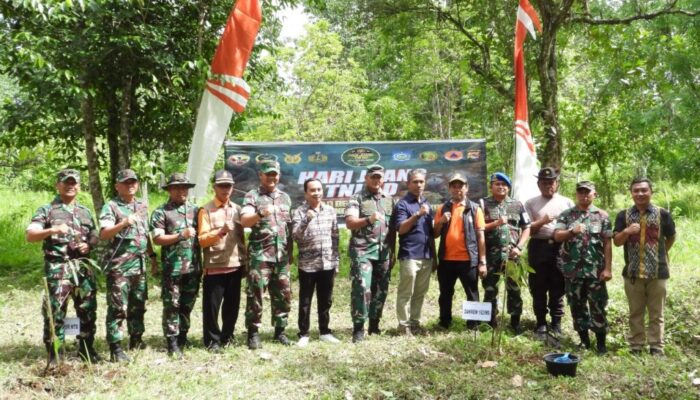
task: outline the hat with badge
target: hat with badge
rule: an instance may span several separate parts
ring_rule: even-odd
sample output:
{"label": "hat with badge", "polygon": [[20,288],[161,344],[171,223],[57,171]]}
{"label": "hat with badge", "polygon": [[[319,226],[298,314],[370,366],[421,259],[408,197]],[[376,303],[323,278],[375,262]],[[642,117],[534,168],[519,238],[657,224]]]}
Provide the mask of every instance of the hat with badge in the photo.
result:
{"label": "hat with badge", "polygon": [[80,181],[80,174],[77,170],[73,169],[62,169],[57,175],[57,181],[61,182],[65,182],[67,180],[71,178],[75,180],[78,184]]}
{"label": "hat with badge", "polygon": [[124,169],[117,172],[116,180],[118,183],[122,183],[128,180],[134,179],[133,180],[139,181],[137,174],[131,169]]}
{"label": "hat with badge", "polygon": [[272,172],[280,173],[280,163],[274,160],[264,160],[260,165],[260,171],[265,174]]}
{"label": "hat with badge", "polygon": [[559,171],[551,167],[545,167],[541,169],[540,169],[539,173],[535,176],[540,180],[544,180],[557,179],[560,175]]}
{"label": "hat with badge", "polygon": [[372,176],[383,176],[385,170],[383,166],[376,164],[375,164],[367,166],[366,175],[371,177]]}
{"label": "hat with badge", "polygon": [[505,183],[509,188],[512,186],[510,178],[504,173],[500,172],[496,172],[491,175],[490,179],[490,183],[492,183],[496,181],[501,181]]}
{"label": "hat with badge", "polygon": [[468,184],[468,181],[466,177],[462,174],[458,172],[457,173],[453,173],[449,178],[448,183],[451,183],[457,181],[467,184]]}
{"label": "hat with badge", "polygon": [[595,190],[595,186],[593,182],[589,181],[581,181],[576,184],[576,188],[577,192],[579,189],[586,189],[592,192],[596,191]]}
{"label": "hat with badge", "polygon": [[190,182],[184,173],[173,173],[169,178],[166,184],[161,186],[162,189],[167,189],[172,186],[186,186],[187,188],[191,188],[195,186],[195,184]]}
{"label": "hat with badge", "polygon": [[233,185],[235,182],[232,175],[228,170],[223,169],[216,171],[216,172],[214,176],[214,185],[225,184],[229,184]]}

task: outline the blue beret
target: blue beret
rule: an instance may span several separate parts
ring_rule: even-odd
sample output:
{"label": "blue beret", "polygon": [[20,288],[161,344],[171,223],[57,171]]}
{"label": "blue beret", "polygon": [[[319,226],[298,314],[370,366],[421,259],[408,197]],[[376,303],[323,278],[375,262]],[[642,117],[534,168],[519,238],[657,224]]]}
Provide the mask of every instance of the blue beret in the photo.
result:
{"label": "blue beret", "polygon": [[491,175],[490,182],[492,183],[497,180],[501,181],[506,183],[509,188],[513,187],[512,186],[510,178],[504,173],[500,172],[496,172]]}

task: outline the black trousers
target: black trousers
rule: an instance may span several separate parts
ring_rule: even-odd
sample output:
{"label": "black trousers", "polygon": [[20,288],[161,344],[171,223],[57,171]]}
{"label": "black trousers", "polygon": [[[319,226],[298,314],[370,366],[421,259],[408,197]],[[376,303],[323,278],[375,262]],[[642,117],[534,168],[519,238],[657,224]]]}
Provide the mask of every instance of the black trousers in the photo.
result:
{"label": "black trousers", "polygon": [[[241,294],[241,281],[243,274],[241,268],[230,273],[215,275],[205,275],[203,281],[203,297],[202,301],[203,313],[203,341],[205,346],[208,347],[215,343],[220,345],[229,343],[233,336],[236,321],[238,317]],[[219,316],[219,311],[221,311],[222,325],[220,329],[218,322]]]}
{"label": "black trousers", "polygon": [[557,259],[559,254],[560,244],[552,240],[544,239],[530,239],[528,246],[528,261],[530,265],[535,271],[535,273],[530,273],[528,278],[530,291],[533,299],[533,309],[537,322],[537,326],[545,325],[548,310],[553,320],[560,319],[564,314],[564,296],[565,292],[564,285],[564,278],[561,271],[557,266]]}
{"label": "black trousers", "polygon": [[[449,261],[441,260],[437,272],[440,293],[439,297],[440,319],[441,326],[449,326],[452,321],[452,306],[454,293],[454,289],[457,279],[459,279],[464,290],[466,296],[469,301],[479,301],[478,284],[478,271],[476,267],[471,267],[470,261]],[[468,321],[467,326],[475,326],[477,321]]]}
{"label": "black trousers", "polygon": [[332,298],[335,274],[335,270],[312,272],[306,272],[299,269],[299,313],[298,318],[299,336],[308,336],[310,325],[310,312],[313,295],[315,290],[317,297],[317,306],[319,329],[321,335],[332,333],[329,328],[330,314],[330,309],[332,305]]}

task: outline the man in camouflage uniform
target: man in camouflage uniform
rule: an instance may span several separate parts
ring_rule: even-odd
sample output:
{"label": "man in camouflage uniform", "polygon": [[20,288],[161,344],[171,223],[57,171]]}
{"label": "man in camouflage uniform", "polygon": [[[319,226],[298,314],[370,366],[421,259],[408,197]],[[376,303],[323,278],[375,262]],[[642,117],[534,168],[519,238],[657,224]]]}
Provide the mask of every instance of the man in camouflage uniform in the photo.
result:
{"label": "man in camouflage uniform", "polygon": [[120,342],[123,336],[123,321],[127,320],[127,326],[130,337],[129,349],[142,349],[146,347],[143,341],[145,304],[147,298],[146,259],[150,258],[153,269],[157,268],[156,256],[152,249],[148,232],[148,208],[146,203],[135,198],[140,183],[134,170],[126,169],[118,172],[115,185],[118,195],[105,204],[100,214],[100,239],[109,241],[105,254],[105,262],[104,269],[107,276],[107,299],[106,334],[110,349],[110,357],[113,362],[131,361],[121,348]]}
{"label": "man in camouflage uniform", "polygon": [[[52,340],[58,340],[62,346],[64,340],[64,320],[66,315],[68,296],[72,297],[75,309],[80,322],[80,333],[78,337],[78,355],[85,360],[96,362],[101,360],[93,346],[94,342],[97,301],[96,300],[96,285],[92,261],[88,258],[90,250],[97,244],[98,240],[96,229],[91,211],[77,202],[76,197],[80,189],[80,176],[78,171],[71,169],[64,169],[58,173],[56,185],[58,194],[50,204],[39,207],[26,230],[26,238],[28,242],[43,241],[44,261],[44,270],[48,283],[50,304],[53,321],[49,321],[49,314],[44,300],[42,311],[44,319],[43,341],[49,354],[49,366],[56,366],[58,354],[53,350]],[[56,337],[51,336],[51,322],[54,326]]]}
{"label": "man in camouflage uniform", "polygon": [[259,173],[260,186],[248,192],[244,199],[240,216],[242,226],[251,228],[248,249],[250,263],[247,279],[246,325],[248,330],[248,347],[252,350],[262,348],[258,331],[262,323],[263,294],[268,285],[271,299],[272,315],[272,323],[275,327],[274,339],[286,346],[291,344],[284,332],[291,304],[291,292],[289,270],[293,257],[293,242],[291,236],[291,198],[277,188],[280,176],[279,162],[270,160],[261,163]]}
{"label": "man in camouflage uniform", "polygon": [[379,325],[383,308],[388,292],[391,271],[394,261],[396,232],[391,220],[395,203],[392,197],[382,192],[384,169],[381,165],[370,165],[366,172],[364,189],[349,200],[344,212],[346,227],[352,231],[349,247],[349,254],[351,261],[351,269],[350,273],[352,282],[351,297],[351,312],[353,323],[353,342],[358,343],[364,339],[364,323],[369,318],[368,334],[380,334]]}
{"label": "man in camouflage uniform", "polygon": [[[502,172],[493,173],[490,179],[490,187],[492,195],[483,199],[483,206],[485,221],[485,232],[487,263],[487,277],[481,281],[485,292],[484,302],[492,302],[492,316],[491,325],[495,327],[498,310],[497,300],[500,275],[504,272],[506,262],[510,260],[519,263],[521,254],[530,233],[530,219],[521,202],[508,196],[511,185],[509,177]],[[511,327],[517,335],[521,332],[520,319],[523,306],[520,287],[509,277],[506,281],[507,301],[507,310],[510,315]]]}
{"label": "man in camouflage uniform", "polygon": [[605,342],[608,325],[605,308],[607,304],[608,296],[605,282],[611,279],[612,247],[611,243],[612,227],[607,213],[592,205],[596,193],[594,184],[589,181],[583,181],[576,184],[576,206],[561,213],[556,223],[554,239],[562,244],[558,265],[564,275],[566,294],[574,322],[574,328],[580,336],[582,346],[590,349],[589,329],[596,333],[598,354],[603,354],[607,351]]}
{"label": "man in camouflage uniform", "polygon": [[181,173],[174,173],[163,187],[169,194],[169,201],[155,210],[150,219],[153,242],[162,247],[161,258],[162,266],[161,295],[163,303],[163,312],[162,323],[168,352],[170,356],[181,357],[181,348],[187,344],[187,336],[190,326],[190,315],[198,295],[201,272],[200,252],[196,232],[197,206],[192,204],[187,200],[189,189],[195,186]]}

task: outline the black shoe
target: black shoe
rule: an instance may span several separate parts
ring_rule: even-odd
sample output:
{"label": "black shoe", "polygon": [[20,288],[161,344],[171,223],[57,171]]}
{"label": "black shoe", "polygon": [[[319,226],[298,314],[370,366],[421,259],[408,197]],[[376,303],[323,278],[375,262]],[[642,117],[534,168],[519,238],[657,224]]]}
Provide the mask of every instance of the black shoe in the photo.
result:
{"label": "black shoe", "polygon": [[364,339],[364,324],[362,323],[356,323],[353,325],[352,342],[353,343],[358,343],[363,341]]}
{"label": "black shoe", "polygon": [[516,335],[520,335],[522,332],[522,328],[520,324],[520,315],[511,315],[510,318],[510,324],[512,329]]}
{"label": "black shoe", "polygon": [[218,354],[222,352],[221,346],[220,346],[218,342],[211,342],[207,347],[207,351],[208,351],[211,353]]}
{"label": "black shoe", "polygon": [[103,360],[101,358],[94,348],[94,337],[89,338],[78,338],[78,351],[77,355],[81,360],[86,361],[90,363],[97,363]]}
{"label": "black shoe", "polygon": [[538,325],[534,332],[536,339],[541,340],[546,340],[547,332],[547,326],[545,325]]}
{"label": "black shoe", "polygon": [[181,359],[183,355],[181,350],[178,345],[178,337],[176,336],[167,336],[166,339],[166,343],[168,356],[178,359]]}
{"label": "black shoe", "polygon": [[[665,355],[663,349],[655,348],[650,348],[650,355],[654,356],[655,357],[664,357]],[[641,354],[641,351],[640,352]]]}
{"label": "black shoe", "polygon": [[289,346],[292,344],[291,343],[284,332],[284,328],[276,327],[275,330],[274,339],[278,341],[280,343],[285,346]]}
{"label": "black shoe", "polygon": [[110,362],[119,362],[130,363],[131,361],[130,357],[123,351],[121,347],[119,342],[115,343],[109,343],[110,351]]}
{"label": "black shoe", "polygon": [[129,345],[129,350],[145,350],[147,347],[146,343],[142,340],[142,335],[138,334],[140,335],[132,335],[130,336]]}
{"label": "black shoe", "polygon": [[188,332],[183,332],[181,331],[177,337],[177,344],[180,349],[183,350],[187,348],[191,347],[191,343],[189,341],[187,337]]}
{"label": "black shoe", "polygon": [[578,333],[581,341],[580,346],[581,347],[585,349],[589,349],[591,348],[591,344],[588,330],[584,330],[586,331],[579,331]]}
{"label": "black shoe", "polygon": [[550,332],[551,332],[556,335],[559,336],[562,334],[561,325],[560,323],[552,323],[551,327],[550,328]]}
{"label": "black shoe", "polygon": [[604,332],[597,332],[596,335],[596,348],[598,355],[602,355],[607,353],[606,340],[606,333]]}
{"label": "black shoe", "polygon": [[379,328],[380,319],[370,319],[369,323],[368,332],[369,336],[374,334],[379,335],[381,334],[381,330]]}
{"label": "black shoe", "polygon": [[259,335],[257,331],[255,332],[249,332],[248,335],[247,343],[248,347],[250,350],[254,350],[261,349],[262,347],[261,340]]}

